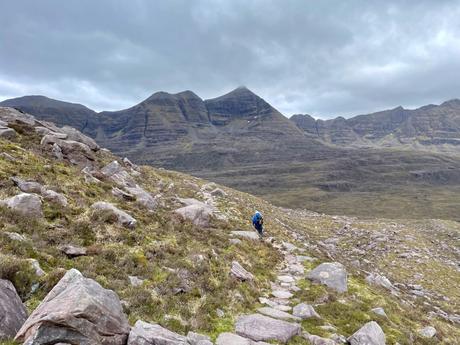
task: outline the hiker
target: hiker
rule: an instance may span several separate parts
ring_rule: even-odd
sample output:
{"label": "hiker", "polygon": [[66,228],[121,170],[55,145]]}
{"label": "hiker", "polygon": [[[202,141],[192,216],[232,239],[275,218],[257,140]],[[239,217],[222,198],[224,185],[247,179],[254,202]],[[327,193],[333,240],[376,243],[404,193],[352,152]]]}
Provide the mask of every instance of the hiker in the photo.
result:
{"label": "hiker", "polygon": [[252,218],[252,222],[254,227],[257,231],[260,237],[262,238],[264,233],[263,226],[263,219],[262,214],[258,211],[257,210]]}

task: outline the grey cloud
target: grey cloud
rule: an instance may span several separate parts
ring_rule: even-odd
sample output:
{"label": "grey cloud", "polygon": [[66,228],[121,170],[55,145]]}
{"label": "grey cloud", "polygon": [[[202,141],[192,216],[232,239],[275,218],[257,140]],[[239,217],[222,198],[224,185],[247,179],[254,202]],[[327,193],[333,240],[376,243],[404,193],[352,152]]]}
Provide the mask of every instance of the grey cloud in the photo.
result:
{"label": "grey cloud", "polygon": [[322,117],[358,114],[401,105],[411,107],[440,102],[450,98],[460,97],[460,5],[457,1],[349,1],[203,0],[135,1],[89,0],[24,0],[1,2],[0,8],[0,98],[20,96],[24,94],[44,94],[51,97],[81,103],[98,110],[118,109],[133,105],[158,90],[173,92],[191,89],[204,98],[213,97],[241,85],[246,85],[287,115],[294,113],[308,113]]}

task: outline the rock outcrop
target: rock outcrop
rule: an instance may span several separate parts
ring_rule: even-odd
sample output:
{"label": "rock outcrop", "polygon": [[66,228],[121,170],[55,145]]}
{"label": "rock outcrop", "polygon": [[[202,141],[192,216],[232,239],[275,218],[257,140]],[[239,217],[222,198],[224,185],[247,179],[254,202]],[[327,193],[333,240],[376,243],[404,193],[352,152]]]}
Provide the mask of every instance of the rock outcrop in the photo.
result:
{"label": "rock outcrop", "polygon": [[27,313],[26,309],[17,293],[15,288],[10,281],[0,279],[0,320],[1,318],[0,327],[0,340],[12,339],[16,334],[27,319]]}
{"label": "rock outcrop", "polygon": [[330,263],[325,263],[321,264],[314,269],[308,273],[307,278],[313,281],[318,283],[323,284],[336,291],[342,293],[347,291],[347,273],[345,268],[342,264],[335,262]]}
{"label": "rock outcrop", "polygon": [[348,338],[348,342],[352,345],[386,345],[385,335],[383,331],[379,325],[374,321],[372,321],[367,323],[356,332],[352,336]]}
{"label": "rock outcrop", "polygon": [[135,219],[127,213],[126,212],[119,209],[112,204],[107,202],[96,202],[90,207],[94,210],[107,212],[114,216],[119,224],[128,228],[135,228],[135,227],[137,223],[136,219]]}
{"label": "rock outcrop", "polygon": [[33,218],[39,218],[43,217],[42,203],[39,197],[36,194],[22,193],[20,194],[0,202],[0,206],[2,204],[22,215]]}
{"label": "rock outcrop", "polygon": [[250,281],[254,279],[254,276],[240,265],[237,261],[233,261],[232,264],[231,271],[231,275],[242,281]]}
{"label": "rock outcrop", "polygon": [[100,344],[107,345],[122,345],[126,344],[130,328],[117,295],[113,291],[104,289],[94,280],[86,278],[77,270],[71,268],[45,298],[39,306],[30,316],[16,335],[16,339],[27,345],[64,343],[86,345]]}

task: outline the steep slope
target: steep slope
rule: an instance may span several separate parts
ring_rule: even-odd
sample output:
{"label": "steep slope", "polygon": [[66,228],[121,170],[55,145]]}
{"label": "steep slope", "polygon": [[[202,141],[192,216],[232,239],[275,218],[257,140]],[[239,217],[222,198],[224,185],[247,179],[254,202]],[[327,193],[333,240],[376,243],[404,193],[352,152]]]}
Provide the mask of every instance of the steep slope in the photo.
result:
{"label": "steep slope", "polygon": [[460,142],[460,100],[453,99],[438,105],[429,105],[413,110],[408,110],[401,107],[366,115],[361,115],[347,119],[340,117],[330,120],[314,120],[310,115],[294,115],[290,119],[306,133],[331,144],[340,145],[386,147],[408,147],[417,149],[430,150],[459,154],[458,146]]}
{"label": "steep slope", "polygon": [[59,126],[67,125],[75,128],[79,130],[84,131],[88,125],[88,123],[94,119],[96,115],[96,112],[80,104],[65,102],[56,100],[43,96],[26,96],[12,99],[10,99],[0,102],[0,106],[17,108],[27,113],[32,114],[38,118],[47,121],[53,122]]}
{"label": "steep slope", "polygon": [[[288,344],[306,344],[314,336],[339,339],[350,336],[370,321],[375,321],[384,332],[387,344],[454,344],[460,341],[458,322],[460,272],[456,264],[459,257],[460,228],[458,222],[433,220],[396,222],[382,219],[361,219],[328,216],[306,211],[279,208],[253,196],[183,174],[150,167],[139,167],[104,150],[90,149],[81,141],[68,140],[60,129],[10,109],[0,108],[0,120],[17,134],[0,139],[0,279],[11,280],[30,313],[34,311],[65,273],[73,267],[104,287],[113,290],[123,302],[124,312],[133,326],[137,319],[159,324],[184,336],[190,330],[207,334],[219,344],[230,336],[226,332],[235,332],[253,339],[257,336],[272,342],[276,327],[260,332],[267,323],[279,325],[278,318],[290,317],[289,327],[303,330],[302,335],[292,337],[283,332],[275,334],[288,338]],[[61,312],[50,342],[62,341],[82,326],[100,322],[91,312],[97,312],[97,296],[81,299],[81,306],[89,304],[85,312],[68,304],[55,305]],[[347,288],[338,293],[335,283],[318,284],[312,276],[313,270],[332,261],[348,273],[339,280]],[[254,232],[242,233],[233,230],[251,230],[249,220],[255,208],[263,212],[268,239],[264,241],[247,238]],[[321,317],[292,318],[299,303],[309,304]],[[38,202],[33,204],[8,202],[22,192]],[[101,210],[93,206],[106,201],[125,213],[122,217],[109,209]],[[251,314],[251,320],[257,320],[267,313],[272,316],[245,328],[242,316]],[[192,342],[177,334],[162,333],[158,330],[152,336],[166,335],[184,343]],[[436,334],[430,338],[423,337],[420,330],[427,326],[435,327]],[[376,307],[382,308],[387,315],[376,314]],[[193,216],[183,209],[200,211]],[[71,312],[78,316],[74,321],[68,319]],[[50,132],[40,134],[44,125]],[[336,276],[336,271],[320,277]],[[243,269],[236,269],[234,262],[238,262]],[[95,331],[78,334],[92,336]],[[241,272],[250,273],[241,280]]]}

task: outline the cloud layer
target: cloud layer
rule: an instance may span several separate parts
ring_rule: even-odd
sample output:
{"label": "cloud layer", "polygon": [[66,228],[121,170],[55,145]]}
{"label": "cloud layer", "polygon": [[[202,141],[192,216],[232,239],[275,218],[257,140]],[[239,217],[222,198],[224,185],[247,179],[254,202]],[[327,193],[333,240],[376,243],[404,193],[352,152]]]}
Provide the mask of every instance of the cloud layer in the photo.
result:
{"label": "cloud layer", "polygon": [[364,113],[400,105],[412,107],[460,97],[460,3],[456,1],[432,0],[407,1],[275,0],[172,0],[164,1],[134,0],[128,1],[94,0],[23,0],[1,2],[0,11],[0,99],[30,94],[43,94],[53,98],[82,103],[97,110],[112,110],[132,106],[156,91],[178,92],[189,88],[204,98],[215,97],[243,84],[264,98],[286,115],[297,113],[309,113],[323,118]]}

